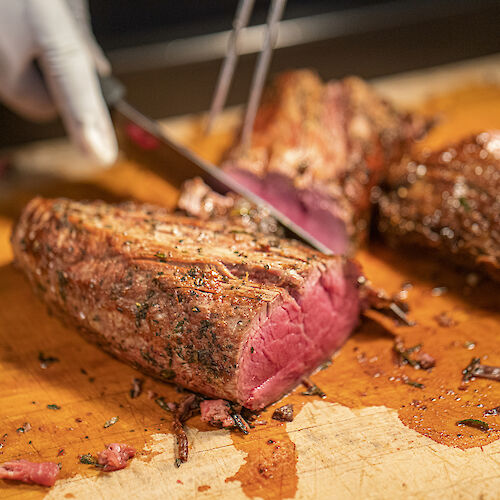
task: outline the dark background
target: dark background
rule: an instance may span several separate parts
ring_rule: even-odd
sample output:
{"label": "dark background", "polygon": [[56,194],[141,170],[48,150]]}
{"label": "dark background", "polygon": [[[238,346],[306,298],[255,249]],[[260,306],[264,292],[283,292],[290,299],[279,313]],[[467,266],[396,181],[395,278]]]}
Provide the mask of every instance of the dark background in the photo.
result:
{"label": "dark background", "polygon": [[[273,58],[271,73],[297,67],[314,67],[325,79],[354,74],[370,78],[482,56],[500,51],[500,2],[488,0],[415,0],[385,1],[353,0],[349,1],[289,0],[283,19],[296,19],[299,27],[302,19],[312,16],[321,26],[317,33],[307,33],[292,46],[277,49]],[[157,118],[204,110],[208,108],[221,61],[221,54],[204,50],[197,56],[196,43],[203,44],[203,49],[210,49],[210,37],[196,38],[230,29],[237,2],[233,0],[89,0],[95,35],[112,62],[116,76],[125,84],[129,101],[145,113]],[[60,135],[64,132],[58,122],[44,125],[28,123],[0,106],[0,147]],[[228,105],[245,102],[256,56],[252,53],[241,56],[228,101]],[[251,26],[265,23],[269,1],[256,0]],[[181,38],[194,50],[176,50],[170,42]]]}

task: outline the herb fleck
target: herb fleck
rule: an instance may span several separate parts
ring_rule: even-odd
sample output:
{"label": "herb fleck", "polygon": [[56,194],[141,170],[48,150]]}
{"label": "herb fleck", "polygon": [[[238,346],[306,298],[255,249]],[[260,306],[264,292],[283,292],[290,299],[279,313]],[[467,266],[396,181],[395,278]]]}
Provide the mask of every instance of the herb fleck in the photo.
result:
{"label": "herb fleck", "polygon": [[488,410],[486,410],[483,412],[483,416],[499,416],[500,414],[500,406],[496,407]]}
{"label": "herb fleck", "polygon": [[471,208],[466,198],[464,197],[460,197],[459,199],[460,205],[464,207],[464,208],[468,213],[471,209]]}
{"label": "herb fleck", "polygon": [[25,433],[31,430],[31,428],[32,428],[30,424],[26,422],[23,426],[16,429],[16,432],[19,433]]}
{"label": "herb fleck", "polygon": [[94,465],[98,465],[97,459],[94,457],[89,453],[82,455],[79,457],[79,461],[81,464]]}
{"label": "herb fleck", "polygon": [[156,252],[154,256],[160,259],[160,262],[165,263],[167,257],[165,253],[161,252]]}
{"label": "herb fleck", "polygon": [[104,428],[107,428],[115,424],[116,424],[120,417],[116,416],[114,417],[113,417],[104,423]]}
{"label": "herb fleck", "polygon": [[135,314],[135,323],[137,327],[139,327],[141,323],[141,321],[145,319],[149,308],[149,304],[145,302],[141,303],[137,302],[136,305],[137,310]]}
{"label": "herb fleck", "polygon": [[305,391],[300,394],[307,396],[311,396],[316,395],[325,400],[326,396],[326,395],[318,386],[307,379],[303,379],[302,384],[306,387],[306,391]]}
{"label": "herb fleck", "polygon": [[457,421],[457,423],[456,424],[460,426],[463,425],[471,427],[478,429],[482,431],[486,431],[489,430],[489,426],[486,422],[476,419],[462,419],[464,420]]}
{"label": "herb fleck", "polygon": [[170,412],[172,411],[163,397],[159,397],[155,399],[155,403],[161,408],[165,411]]}
{"label": "herb fleck", "polygon": [[165,369],[160,372],[161,379],[162,378],[166,380],[170,380],[174,378],[175,378],[176,375],[174,370],[170,369]]}
{"label": "herb fleck", "polygon": [[68,279],[66,273],[63,272],[58,270],[57,273],[58,278],[59,290],[61,297],[65,302],[66,300],[66,293],[65,288],[68,283]]}
{"label": "herb fleck", "polygon": [[404,383],[413,387],[419,388],[420,389],[424,389],[424,384],[406,378],[405,380],[404,378]]}
{"label": "herb fleck", "polygon": [[56,404],[48,404],[47,407],[48,409],[55,410],[59,410],[62,408]]}

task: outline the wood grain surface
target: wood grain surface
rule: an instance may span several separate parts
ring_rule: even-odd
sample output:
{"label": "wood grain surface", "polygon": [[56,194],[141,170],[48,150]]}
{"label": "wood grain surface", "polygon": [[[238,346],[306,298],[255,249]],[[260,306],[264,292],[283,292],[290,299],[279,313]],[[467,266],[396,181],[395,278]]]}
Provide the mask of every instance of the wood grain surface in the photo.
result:
{"label": "wood grain surface", "polygon": [[[148,398],[148,390],[174,401],[183,397],[173,387],[154,381],[100,351],[50,315],[32,293],[21,273],[13,267],[9,239],[11,227],[23,206],[33,195],[101,198],[110,201],[134,198],[172,207],[178,194],[170,185],[138,164],[123,160],[110,170],[102,172],[83,163],[66,144],[39,144],[8,153],[18,169],[0,182],[0,462],[21,458],[36,461],[61,462],[60,479],[52,489],[0,480],[0,499],[77,498],[85,499],[144,498],[367,498],[499,498],[500,483],[500,417],[483,417],[483,410],[500,405],[500,384],[479,379],[462,388],[461,371],[473,356],[486,357],[488,364],[500,365],[500,287],[482,279],[473,287],[468,277],[427,255],[398,253],[378,243],[359,252],[357,257],[374,283],[391,293],[399,291],[403,283],[411,283],[407,300],[418,326],[408,329],[372,312],[327,368],[312,378],[327,393],[327,399],[301,395],[301,387],[261,414],[267,425],[257,427],[247,436],[209,427],[196,417],[189,421],[190,461],[176,469],[171,417]],[[500,66],[480,62],[438,71],[437,76],[427,78],[428,88],[441,90],[443,79],[449,82],[448,88],[464,86],[420,103],[419,108],[442,118],[423,146],[432,147],[486,128],[500,128],[500,89],[490,77]],[[211,138],[202,137],[200,119],[179,119],[166,124],[169,130],[206,157],[216,162],[232,139],[239,115],[237,110],[223,117]],[[106,475],[78,461],[78,455],[99,452],[108,442],[126,442],[140,451],[127,469]],[[401,335],[408,346],[423,343],[423,349],[436,357],[436,367],[428,373],[394,363],[392,347],[395,335]],[[420,75],[413,78],[398,78],[376,84],[393,91],[402,105],[405,85],[408,90],[407,103],[416,106],[411,91],[413,81],[423,82]],[[271,419],[274,407],[294,403],[295,421],[285,424]],[[488,432],[455,425],[462,418],[479,418],[491,424]],[[132,378],[144,378],[144,392],[136,399],[129,398]],[[435,317],[444,312],[453,320],[452,326],[442,327]],[[41,353],[59,359],[43,369],[39,359]],[[117,423],[105,429],[104,423],[114,416],[120,417]],[[423,385],[421,389],[404,383],[405,377]],[[53,174],[66,168],[72,172],[64,178]],[[28,422],[32,428],[26,432],[19,430]]]}

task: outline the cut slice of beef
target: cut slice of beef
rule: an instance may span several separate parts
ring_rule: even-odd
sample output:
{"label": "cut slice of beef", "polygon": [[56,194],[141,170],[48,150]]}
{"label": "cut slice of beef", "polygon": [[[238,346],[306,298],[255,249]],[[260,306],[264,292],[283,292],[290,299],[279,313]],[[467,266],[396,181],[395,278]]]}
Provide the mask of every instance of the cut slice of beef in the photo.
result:
{"label": "cut slice of beef", "polygon": [[4,479],[15,480],[30,484],[36,484],[44,486],[53,486],[60,471],[59,466],[55,463],[50,462],[36,463],[21,459],[0,464],[0,479]]}
{"label": "cut slice of beef", "polygon": [[266,92],[256,118],[250,149],[245,150],[238,146],[229,155],[223,166],[229,174],[273,205],[335,252],[346,253],[365,235],[368,227],[371,188],[379,183],[391,163],[399,159],[409,143],[425,131],[426,123],[422,119],[399,113],[362,80],[353,77],[324,84],[314,72],[304,70],[280,74]]}
{"label": "cut slice of beef", "polygon": [[447,260],[472,270],[482,270],[495,280],[500,282],[500,131],[481,133],[438,151],[421,153],[406,157],[391,169],[379,201],[380,218],[378,224],[379,229],[392,244],[425,247],[435,251]]}
{"label": "cut slice of beef", "polygon": [[12,242],[17,265],[27,274],[34,288],[52,309],[77,326],[88,338],[119,358],[150,374],[211,397],[234,401],[251,409],[260,409],[282,396],[340,347],[357,324],[361,305],[358,287],[359,267],[341,256],[326,256],[294,241],[246,231],[225,221],[207,221],[171,214],[160,208],[137,204],[111,205],[101,202],[82,203],[63,199],[51,200],[36,198],[26,207],[13,233]]}

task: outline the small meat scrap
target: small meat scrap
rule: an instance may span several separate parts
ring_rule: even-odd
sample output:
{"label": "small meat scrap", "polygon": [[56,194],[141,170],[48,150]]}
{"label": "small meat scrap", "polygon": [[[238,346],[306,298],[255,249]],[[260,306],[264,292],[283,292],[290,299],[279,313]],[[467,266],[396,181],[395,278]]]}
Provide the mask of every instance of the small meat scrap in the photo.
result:
{"label": "small meat scrap", "polygon": [[53,486],[60,471],[58,464],[50,462],[36,463],[22,459],[20,460],[7,462],[0,465],[0,479],[17,480],[29,484],[36,484],[44,486]]}
{"label": "small meat scrap", "polygon": [[415,357],[415,358],[421,369],[422,369],[426,370],[434,367],[436,363],[435,359],[430,355],[428,353],[422,352],[418,352]]}
{"label": "small meat scrap", "polygon": [[133,399],[139,397],[142,392],[143,379],[137,378],[133,378],[132,381],[132,387],[130,390],[130,397]]}
{"label": "small meat scrap", "polygon": [[107,445],[106,449],[105,449],[99,453],[97,461],[99,465],[103,467],[103,471],[109,472],[124,469],[128,464],[128,460],[134,457],[136,453],[136,450],[126,444],[114,443]]}
{"label": "small meat scrap", "polygon": [[229,402],[222,399],[215,400],[205,400],[200,403],[201,416],[201,420],[217,427],[234,427],[235,423],[230,413],[231,409]]}
{"label": "small meat scrap", "polygon": [[444,327],[450,327],[455,325],[457,323],[445,312],[441,312],[441,313],[435,316],[434,315],[434,319],[438,324],[439,326]]}
{"label": "small meat scrap", "polygon": [[275,410],[272,416],[272,419],[284,422],[292,422],[293,420],[293,412],[294,412],[293,408],[293,404],[289,404],[281,407]]}
{"label": "small meat scrap", "polygon": [[154,392],[156,391],[148,390],[147,392],[147,396],[149,400],[155,399],[158,398],[158,393]]}
{"label": "small meat scrap", "polygon": [[430,355],[421,351],[422,345],[418,344],[412,347],[408,348],[405,347],[403,339],[400,337],[396,337],[393,348],[394,352],[397,354],[400,365],[408,364],[416,369],[422,369],[426,370],[434,367],[436,363],[435,359]]}

